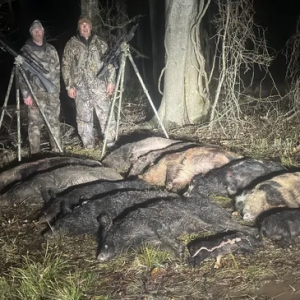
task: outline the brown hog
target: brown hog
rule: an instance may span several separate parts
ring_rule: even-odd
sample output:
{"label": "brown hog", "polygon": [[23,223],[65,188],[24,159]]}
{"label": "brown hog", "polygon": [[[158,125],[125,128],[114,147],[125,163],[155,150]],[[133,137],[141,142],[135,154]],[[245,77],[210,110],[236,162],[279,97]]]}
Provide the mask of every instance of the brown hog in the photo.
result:
{"label": "brown hog", "polygon": [[161,186],[166,185],[166,188],[170,191],[177,192],[185,188],[187,186],[195,174],[204,174],[213,169],[222,166],[235,159],[241,158],[240,155],[218,148],[208,147],[202,146],[204,147],[194,147],[181,152],[167,155],[160,160],[157,165],[152,166],[151,168],[140,177],[141,178],[151,184]]}
{"label": "brown hog", "polygon": [[183,161],[184,157],[184,152],[177,152],[175,153],[167,154],[158,161],[158,163],[150,167],[143,175],[139,175],[139,179],[140,178],[144,180],[150,184],[158,186],[164,186],[165,184],[167,171],[169,167],[175,166],[179,164]]}
{"label": "brown hog", "polygon": [[276,176],[269,180],[264,181],[256,185],[253,189],[249,191],[244,193],[236,198],[236,206],[240,208],[244,220],[249,221],[253,221],[263,212],[270,209],[278,207],[284,207],[295,208],[300,207],[300,172],[293,173],[287,173]]}

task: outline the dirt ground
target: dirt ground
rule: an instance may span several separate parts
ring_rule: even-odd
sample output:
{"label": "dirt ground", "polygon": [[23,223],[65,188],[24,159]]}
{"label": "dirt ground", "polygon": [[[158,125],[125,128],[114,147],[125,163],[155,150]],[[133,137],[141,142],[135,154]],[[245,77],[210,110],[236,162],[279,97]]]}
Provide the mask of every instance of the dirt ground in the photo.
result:
{"label": "dirt ground", "polygon": [[[214,268],[215,261],[207,261],[196,267],[190,266],[186,260],[181,261],[175,258],[169,259],[158,264],[146,264],[136,258],[135,254],[125,256],[109,264],[100,264],[96,259],[97,239],[89,236],[63,237],[52,240],[46,241],[41,234],[47,225],[39,224],[36,220],[40,208],[23,204],[16,207],[6,208],[0,208],[0,276],[8,274],[10,269],[21,264],[24,256],[28,256],[33,260],[39,261],[47,253],[59,254],[68,261],[70,272],[74,272],[79,269],[88,272],[94,279],[92,284],[81,299],[133,299],[154,300],[205,299],[209,300],[220,299],[250,299],[261,300],[265,299],[288,300],[295,300],[300,299],[300,244],[297,240],[294,246],[282,248],[268,241],[264,241],[266,246],[247,256],[232,254],[228,255],[222,259],[222,267],[218,269]],[[299,122],[274,124],[260,122],[253,120],[250,130],[243,128],[237,138],[226,134],[220,129],[211,134],[206,129],[195,126],[189,126],[176,130],[169,130],[170,137],[222,146],[236,152],[257,157],[266,157],[274,159],[288,165],[298,166],[300,162],[298,148],[300,140],[298,132]],[[152,135],[162,135],[159,130],[151,128],[148,123],[139,123],[135,121],[123,120],[120,132],[119,144],[129,141],[134,131],[135,136]],[[4,165],[16,155],[16,150],[11,145],[10,152],[3,147],[2,160]],[[98,149],[93,152],[81,154],[99,158],[101,148],[100,144]],[[67,152],[77,151],[77,147],[67,146]],[[253,130],[253,123],[257,127]]]}

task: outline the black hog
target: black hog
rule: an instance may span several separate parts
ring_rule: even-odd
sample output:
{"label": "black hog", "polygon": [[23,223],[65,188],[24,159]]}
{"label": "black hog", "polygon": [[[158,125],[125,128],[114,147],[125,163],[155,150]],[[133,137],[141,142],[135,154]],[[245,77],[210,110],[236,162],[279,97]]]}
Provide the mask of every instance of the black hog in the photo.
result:
{"label": "black hog", "polygon": [[292,245],[295,241],[296,237],[300,236],[300,209],[298,208],[293,209],[285,208],[279,208],[271,210],[260,215],[257,221],[257,224],[261,235],[266,237],[277,243],[282,246],[287,246]]}
{"label": "black hog", "polygon": [[187,199],[183,198],[177,198],[175,199],[164,199],[145,207],[141,207],[131,212],[123,218],[114,222],[112,226],[105,227],[108,222],[106,217],[100,219],[100,224],[103,219],[106,220],[101,224],[104,228],[98,258],[102,262],[110,259],[131,248],[135,248],[139,247],[143,244],[150,244],[174,251],[178,256],[183,246],[178,243],[178,238],[183,234],[203,234],[209,232],[223,232],[229,230],[238,230],[255,236],[257,233],[257,229],[244,226],[239,224],[231,219],[231,214],[216,204],[205,198],[199,199],[191,198]]}
{"label": "black hog", "polygon": [[[216,258],[219,259],[223,256],[230,253],[244,254],[253,253],[258,247],[262,245],[260,239],[257,238],[250,235],[247,235],[241,232],[224,232],[214,235],[196,239],[191,242],[187,245],[188,250],[191,256],[189,259],[189,263],[195,266],[208,259]],[[218,267],[217,265],[214,267]]]}
{"label": "black hog", "polygon": [[263,212],[273,208],[279,207],[283,207],[296,208],[300,206],[300,172],[296,172],[292,173],[286,173],[275,176],[272,179],[266,180],[258,184],[252,189],[245,191],[236,197],[236,206],[240,211],[243,216],[243,219],[247,221],[253,221]]}
{"label": "black hog", "polygon": [[105,196],[98,199],[90,200],[75,209],[70,213],[57,220],[57,222],[45,233],[45,237],[48,237],[62,233],[72,235],[87,234],[96,235],[99,228],[98,216],[105,212],[109,215],[110,219],[114,219],[125,211],[133,209],[137,205],[143,205],[143,203],[156,201],[157,198],[162,198],[162,197],[171,199],[180,197],[176,194],[161,190],[152,190],[140,191],[134,190],[132,191],[120,191],[114,194]]}
{"label": "black hog", "polygon": [[145,190],[153,188],[144,181],[138,179],[136,180],[107,181],[102,181],[90,182],[69,188],[58,195],[52,194],[52,199],[48,201],[45,207],[42,212],[42,215],[39,222],[49,222],[60,213],[63,214],[69,213],[73,208],[81,202],[85,200],[89,200],[94,198],[98,198],[104,196],[110,192],[116,193],[117,191],[129,189],[134,190]]}
{"label": "black hog", "polygon": [[115,168],[118,172],[122,174],[126,174],[129,170],[133,163],[137,161],[139,157],[151,151],[167,147],[172,144],[180,142],[178,141],[164,138],[160,137],[151,137],[135,142],[126,144],[115,150],[103,159],[103,164],[110,167]]}
{"label": "black hog", "polygon": [[37,160],[25,163],[19,165],[4,171],[0,175],[0,191],[6,186],[18,181],[22,181],[26,179],[34,173],[43,171],[59,166],[74,165],[97,166],[103,165],[98,161],[90,159],[84,158],[58,156],[56,157],[50,157]]}
{"label": "black hog", "polygon": [[196,196],[200,194],[209,195],[213,194],[226,197],[235,195],[239,193],[247,187],[260,181],[266,179],[266,175],[272,177],[287,170],[279,163],[267,160],[261,160],[250,158],[243,158],[241,159],[234,160],[219,168],[214,169],[203,175],[196,175],[191,182],[187,194],[191,196]]}
{"label": "black hog", "polygon": [[0,196],[0,205],[10,205],[18,203],[26,202],[30,204],[39,204],[43,203],[42,192],[45,190],[51,189],[57,193],[73,185],[84,183],[89,181],[93,181],[101,179],[112,180],[119,180],[123,177],[113,169],[100,166],[98,167],[92,167],[81,165],[68,166],[62,167],[43,173],[40,173],[33,177],[23,182],[18,183],[13,186],[5,193]]}
{"label": "black hog", "polygon": [[182,191],[196,174],[204,174],[211,170],[222,166],[235,159],[241,158],[241,156],[232,152],[217,148],[204,146],[202,147],[196,147],[167,155],[160,159],[157,164],[149,168],[140,178],[154,185],[161,186],[165,185],[168,190],[175,192]]}

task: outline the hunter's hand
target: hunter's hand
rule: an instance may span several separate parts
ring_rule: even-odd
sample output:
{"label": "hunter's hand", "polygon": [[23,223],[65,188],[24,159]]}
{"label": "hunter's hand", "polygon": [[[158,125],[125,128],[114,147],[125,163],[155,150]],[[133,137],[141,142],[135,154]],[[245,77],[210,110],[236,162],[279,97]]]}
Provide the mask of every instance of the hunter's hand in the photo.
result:
{"label": "hunter's hand", "polygon": [[30,95],[26,98],[24,98],[24,101],[25,105],[30,106],[34,105],[33,104],[33,100],[31,96]]}
{"label": "hunter's hand", "polygon": [[76,91],[75,88],[72,88],[68,89],[68,96],[71,98],[75,99],[76,95]]}
{"label": "hunter's hand", "polygon": [[112,84],[108,84],[107,89],[107,93],[108,95],[112,95],[112,94],[114,90],[114,85]]}

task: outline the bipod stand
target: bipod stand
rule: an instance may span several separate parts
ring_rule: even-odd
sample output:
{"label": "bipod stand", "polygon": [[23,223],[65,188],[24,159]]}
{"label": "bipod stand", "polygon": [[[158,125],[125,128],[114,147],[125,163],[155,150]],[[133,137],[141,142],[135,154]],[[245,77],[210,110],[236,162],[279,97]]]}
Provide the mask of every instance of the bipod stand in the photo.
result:
{"label": "bipod stand", "polygon": [[137,76],[145,94],[146,94],[148,100],[163,131],[166,137],[169,138],[168,134],[160,118],[151,98],[134,61],[130,52],[129,45],[125,42],[121,45],[122,49],[122,53],[121,58],[120,69],[118,75],[112,103],[111,102],[111,107],[107,124],[105,129],[103,146],[101,155],[101,159],[104,157],[106,149],[107,143],[107,131],[109,130],[109,126],[111,122],[114,111],[115,104],[117,99],[119,100],[118,109],[116,131],[115,142],[118,138],[118,134],[120,121],[120,116],[122,100],[122,96],[124,89],[124,76],[125,72],[126,58],[128,57],[131,64]]}

